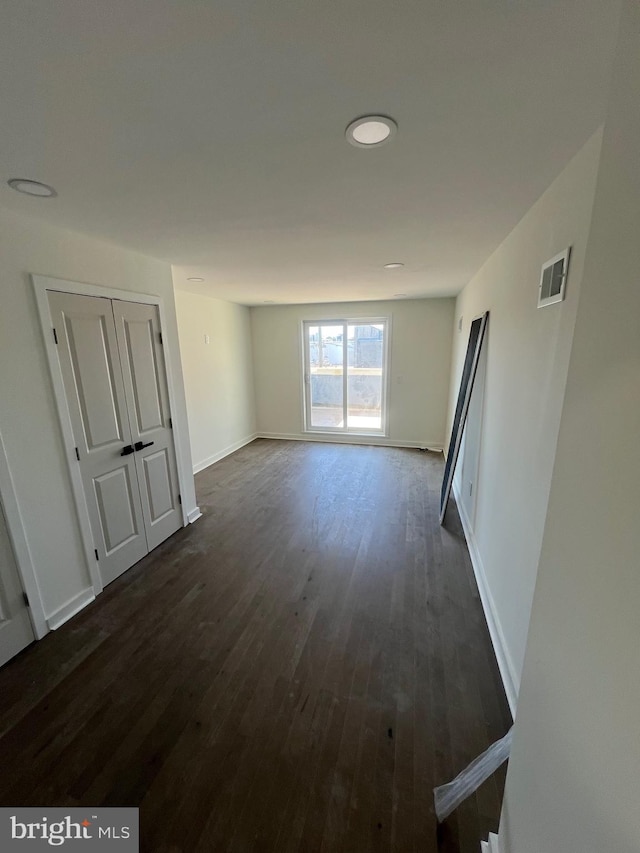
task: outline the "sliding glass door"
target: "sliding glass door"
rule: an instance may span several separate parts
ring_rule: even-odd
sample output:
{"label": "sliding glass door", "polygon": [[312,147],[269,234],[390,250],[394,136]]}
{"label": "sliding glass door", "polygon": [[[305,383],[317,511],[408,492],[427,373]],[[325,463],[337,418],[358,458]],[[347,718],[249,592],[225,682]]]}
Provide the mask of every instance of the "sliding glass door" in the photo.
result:
{"label": "sliding glass door", "polygon": [[388,322],[385,318],[356,320],[305,321],[303,325],[304,349],[304,388],[306,429],[310,431],[386,435],[386,370]]}

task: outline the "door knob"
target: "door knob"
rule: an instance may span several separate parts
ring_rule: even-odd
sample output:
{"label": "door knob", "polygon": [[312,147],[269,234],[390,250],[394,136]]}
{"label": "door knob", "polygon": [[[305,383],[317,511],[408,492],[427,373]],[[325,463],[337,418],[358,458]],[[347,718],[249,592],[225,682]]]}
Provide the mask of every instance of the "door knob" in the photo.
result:
{"label": "door knob", "polygon": [[120,455],[123,456],[129,455],[135,452],[133,446],[131,445],[126,445],[122,450]]}
{"label": "door knob", "polygon": [[154,440],[147,443],[144,443],[140,441],[135,442],[135,450],[136,452],[141,450],[154,444]]}

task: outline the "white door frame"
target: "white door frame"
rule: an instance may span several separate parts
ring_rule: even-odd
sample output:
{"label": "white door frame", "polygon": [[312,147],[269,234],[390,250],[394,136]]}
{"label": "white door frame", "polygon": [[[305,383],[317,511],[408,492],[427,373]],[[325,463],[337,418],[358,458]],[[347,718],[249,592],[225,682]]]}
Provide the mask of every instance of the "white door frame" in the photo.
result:
{"label": "white door frame", "polygon": [[[99,565],[96,559],[87,503],[75,454],[75,443],[61,369],[53,336],[53,323],[46,291],[56,291],[154,305],[158,307],[161,331],[165,331],[167,327],[163,297],[109,287],[65,280],[32,274],[32,279],[61,430],[85,557],[95,595],[103,591],[103,586],[99,571]],[[174,380],[171,366],[169,336],[164,333],[162,339],[170,407],[172,415],[173,440],[177,464],[180,493],[185,495],[184,468],[180,452],[180,437],[178,419],[174,416],[177,410]],[[189,523],[184,502],[182,507],[183,527]]]}
{"label": "white door frame", "polygon": [[42,598],[27,541],[24,526],[2,437],[0,433],[0,498],[5,517],[7,530],[10,539],[21,584],[29,599],[28,611],[36,639],[42,639],[49,631],[43,605]]}
{"label": "white door frame", "polygon": [[[361,317],[343,317],[331,320],[303,319],[301,325],[302,357],[302,386],[303,428],[305,433],[315,433],[345,437],[362,437],[389,438],[389,387],[392,315],[387,316]],[[315,428],[311,426],[311,404],[310,381],[311,377],[310,350],[308,335],[308,328],[312,326],[333,326],[342,325],[345,334],[349,325],[374,325],[378,323],[385,323],[385,330],[383,344],[383,370],[381,388],[381,431],[363,428],[359,430],[348,428],[347,408],[348,404],[347,384],[348,380],[347,357],[347,349],[343,346],[343,392],[344,428]]]}

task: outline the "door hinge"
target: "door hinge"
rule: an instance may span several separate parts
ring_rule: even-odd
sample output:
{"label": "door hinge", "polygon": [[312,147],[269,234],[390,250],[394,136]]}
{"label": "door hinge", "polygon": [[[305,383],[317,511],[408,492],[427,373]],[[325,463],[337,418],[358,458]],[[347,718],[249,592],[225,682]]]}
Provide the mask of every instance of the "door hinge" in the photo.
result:
{"label": "door hinge", "polygon": [[80,460],[79,450],[78,447],[75,447],[75,452],[77,460],[77,461],[81,461]]}
{"label": "door hinge", "polygon": [[178,494],[178,501],[181,506],[182,502],[181,496],[182,495]]}
{"label": "door hinge", "polygon": [[161,330],[158,334],[159,340],[159,342],[162,346],[163,344],[163,339]]}
{"label": "door hinge", "polygon": [[58,345],[58,341],[56,329],[54,327],[52,330],[55,344]]}
{"label": "door hinge", "polygon": [[169,426],[169,428],[172,429],[173,427],[172,423],[172,419],[170,416],[168,420]]}
{"label": "door hinge", "polygon": [[94,552],[96,561],[99,561],[99,557],[97,549],[94,549]]}
{"label": "door hinge", "polygon": [[26,607],[28,607],[30,606],[28,594],[27,593],[23,591],[22,596],[23,594],[23,600]]}

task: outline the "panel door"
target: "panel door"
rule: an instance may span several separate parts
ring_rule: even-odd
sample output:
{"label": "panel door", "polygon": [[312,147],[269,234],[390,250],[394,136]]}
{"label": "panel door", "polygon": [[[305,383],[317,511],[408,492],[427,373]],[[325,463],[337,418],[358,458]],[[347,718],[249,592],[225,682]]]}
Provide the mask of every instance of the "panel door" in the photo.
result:
{"label": "panel door", "polygon": [[49,292],[49,300],[58,342],[58,351],[83,483],[102,580],[106,585],[144,556],[148,551],[131,431],[129,421],[111,301],[104,298],[55,292]]}
{"label": "panel door", "polygon": [[2,509],[0,503],[0,666],[10,659],[35,639],[24,598],[11,543]]}
{"label": "panel door", "polygon": [[133,445],[136,449],[135,458],[147,539],[150,551],[182,526],[182,519],[176,461],[171,424],[164,356],[161,341],[158,306],[113,300],[113,308]]}

